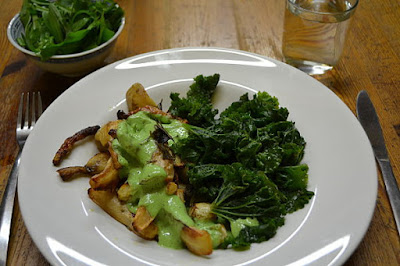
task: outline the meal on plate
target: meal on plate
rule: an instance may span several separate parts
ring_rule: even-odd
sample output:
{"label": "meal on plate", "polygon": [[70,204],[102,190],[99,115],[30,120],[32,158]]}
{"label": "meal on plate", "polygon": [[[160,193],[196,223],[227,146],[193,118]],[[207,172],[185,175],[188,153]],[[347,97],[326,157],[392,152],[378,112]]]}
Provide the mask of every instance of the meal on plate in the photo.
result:
{"label": "meal on plate", "polygon": [[213,249],[224,248],[244,249],[255,243],[266,241],[275,235],[278,228],[284,224],[284,216],[304,207],[313,196],[313,192],[307,190],[308,176],[308,165],[301,163],[306,143],[293,122],[287,120],[289,110],[279,106],[278,100],[265,92],[259,92],[251,97],[246,93],[217,116],[218,110],[213,108],[212,97],[220,78],[218,74],[209,76],[197,75],[185,98],[176,93],[170,93],[171,105],[166,112],[151,99],[141,84],[136,83],[126,92],[127,111],[118,111],[116,119],[101,126],[93,126],[83,129],[65,140],[55,155],[52,163],[57,167],[72,150],[76,142],[92,135],[100,150],[83,166],[66,167],[57,170],[63,181],[68,181],[77,176],[89,175],[89,197],[106,212],[139,236],[148,240],[157,240],[161,246],[177,249],[185,247],[197,255],[207,255],[212,253]]}

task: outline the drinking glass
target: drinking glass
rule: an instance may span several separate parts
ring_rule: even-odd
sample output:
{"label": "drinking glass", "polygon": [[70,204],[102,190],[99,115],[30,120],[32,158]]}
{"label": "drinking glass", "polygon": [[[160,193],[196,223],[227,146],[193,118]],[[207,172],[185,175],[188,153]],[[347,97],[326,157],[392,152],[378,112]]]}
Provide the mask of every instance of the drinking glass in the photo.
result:
{"label": "drinking glass", "polygon": [[358,4],[359,0],[286,0],[286,5],[284,27],[282,50],[285,62],[311,75],[323,74],[333,68],[338,62],[342,53],[345,43],[346,37],[352,17]]}

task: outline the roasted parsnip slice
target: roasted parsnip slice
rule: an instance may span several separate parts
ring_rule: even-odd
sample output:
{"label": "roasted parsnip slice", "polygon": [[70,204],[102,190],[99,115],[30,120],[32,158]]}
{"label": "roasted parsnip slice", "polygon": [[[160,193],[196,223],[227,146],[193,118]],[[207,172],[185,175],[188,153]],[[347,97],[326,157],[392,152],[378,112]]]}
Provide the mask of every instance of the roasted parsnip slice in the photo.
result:
{"label": "roasted parsnip slice", "polygon": [[195,203],[189,210],[189,215],[194,218],[201,220],[214,220],[216,217],[216,215],[211,212],[211,204],[207,203]]}
{"label": "roasted parsnip slice", "polygon": [[190,251],[197,255],[209,255],[213,252],[213,247],[212,240],[210,235],[207,231],[198,229],[193,227],[184,226],[181,232],[181,238],[182,240]]}
{"label": "roasted parsnip slice", "polygon": [[78,175],[88,176],[92,176],[99,173],[103,171],[110,156],[108,153],[99,153],[97,154],[91,158],[89,160],[85,166],[74,166],[62,168],[57,170],[59,174],[63,181],[67,181]]}
{"label": "roasted parsnip slice", "polygon": [[216,247],[217,247],[224,242],[225,239],[228,235],[225,226],[222,224],[216,224],[212,227],[218,232],[217,236],[219,237],[214,237],[213,240],[213,246]]}
{"label": "roasted parsnip slice", "polygon": [[178,187],[176,183],[174,182],[169,182],[166,187],[166,192],[168,195],[172,195],[176,193]]}
{"label": "roasted parsnip slice", "polygon": [[153,153],[151,161],[156,164],[162,167],[165,171],[167,175],[165,179],[165,182],[168,183],[174,180],[174,174],[175,176],[173,161],[168,159],[164,159],[163,154],[161,150],[157,148],[157,150]]}
{"label": "roasted parsnip slice", "polygon": [[98,190],[111,190],[115,189],[119,182],[119,174],[117,169],[115,169],[111,158],[109,158],[107,162],[106,166],[102,172],[93,176],[90,180],[89,183],[91,187],[92,188]]}
{"label": "roasted parsnip slice", "polygon": [[105,152],[102,152],[98,153],[89,159],[90,160],[86,163],[85,167],[87,170],[87,172],[93,175],[101,173],[105,168],[110,157],[109,153]]}
{"label": "roasted parsnip slice", "polygon": [[123,166],[119,163],[118,159],[118,155],[114,150],[112,147],[111,142],[109,142],[108,147],[109,154],[111,155],[112,161],[114,165],[115,170],[116,169],[119,169]]}
{"label": "roasted parsnip slice", "polygon": [[185,202],[185,190],[181,188],[178,188],[176,192],[176,195],[183,201],[181,202]]}
{"label": "roasted parsnip slice", "polygon": [[152,221],[147,227],[142,230],[139,231],[134,228],[133,227],[133,232],[139,236],[147,240],[151,240],[155,239],[158,234],[158,228],[155,222],[156,221]]}
{"label": "roasted parsnip slice", "polygon": [[99,142],[101,144],[102,148],[107,148],[109,143],[110,142],[114,139],[113,134],[109,134],[109,133],[111,130],[115,130],[118,128],[118,124],[123,120],[115,120],[107,123],[100,128],[95,135],[95,140]]}
{"label": "roasted parsnip slice", "polygon": [[111,216],[118,221],[126,226],[133,231],[132,222],[133,224],[133,215],[124,204],[121,203],[118,198],[114,192],[105,190],[103,191],[90,188],[88,192],[89,197],[101,208]]}
{"label": "roasted parsnip slice", "polygon": [[139,206],[137,209],[136,213],[133,220],[133,227],[135,231],[139,232],[143,231],[146,228],[152,223],[154,219],[147,210],[145,206]]}
{"label": "roasted parsnip slice", "polygon": [[71,166],[73,167],[68,167],[62,168],[57,170],[58,174],[59,174],[63,181],[67,181],[71,179],[75,176],[80,175],[87,175],[89,174],[87,171],[86,167],[82,166]]}
{"label": "roasted parsnip slice", "polygon": [[139,83],[134,83],[126,93],[126,100],[128,107],[129,111],[132,111],[140,107],[143,107],[147,105],[157,107],[156,103],[153,101],[147,93],[143,86]]}
{"label": "roasted parsnip slice", "polygon": [[100,127],[98,126],[92,126],[81,130],[76,133],[72,136],[67,138],[58,150],[55,155],[53,159],[53,165],[55,166],[59,165],[64,158],[71,152],[75,143],[89,136],[97,134],[96,133]]}
{"label": "roasted parsnip slice", "polygon": [[125,184],[121,185],[117,192],[119,200],[124,201],[128,201],[130,199],[131,195],[131,188],[129,184],[127,183],[123,183]]}

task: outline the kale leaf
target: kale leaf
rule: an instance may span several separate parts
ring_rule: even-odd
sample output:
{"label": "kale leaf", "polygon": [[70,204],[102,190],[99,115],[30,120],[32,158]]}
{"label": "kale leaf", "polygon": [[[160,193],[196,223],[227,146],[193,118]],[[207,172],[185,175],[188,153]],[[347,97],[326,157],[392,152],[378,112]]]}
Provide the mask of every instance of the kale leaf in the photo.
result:
{"label": "kale leaf", "polygon": [[306,143],[293,122],[287,120],[289,112],[286,108],[280,107],[277,98],[271,96],[266,92],[259,92],[250,98],[248,94],[242,95],[238,101],[233,103],[221,113],[219,118],[215,119],[216,112],[212,107],[211,98],[219,79],[219,74],[207,77],[197,76],[186,97],[180,98],[178,94],[171,94],[172,102],[170,112],[189,121],[189,136],[172,145],[173,152],[187,163],[187,175],[189,180],[192,203],[206,202],[211,204],[211,210],[229,231],[230,223],[238,219],[257,218],[258,225],[244,226],[237,236],[229,235],[220,247],[246,248],[252,243],[265,241],[275,235],[277,229],[284,224],[284,216],[304,207],[315,193],[307,190],[308,178],[308,165],[300,164],[303,157]]}
{"label": "kale leaf", "polygon": [[264,220],[266,221],[258,226],[246,226],[240,231],[238,236],[234,237],[230,234],[221,245],[220,248],[227,248],[230,244],[234,249],[238,249],[242,250],[249,247],[251,243],[260,243],[266,241],[271,238],[275,235],[277,230],[280,226],[284,225],[284,220],[283,216],[278,218]]}
{"label": "kale leaf", "polygon": [[218,73],[213,75],[204,77],[202,74],[194,78],[195,82],[191,85],[186,98],[180,98],[179,93],[172,93],[170,97],[172,101],[169,110],[168,110],[172,115],[180,117],[188,120],[191,125],[195,125],[201,127],[205,127],[209,126],[213,124],[215,115],[218,113],[218,110],[214,109],[211,102],[211,98],[214,92],[219,81],[220,76]]}

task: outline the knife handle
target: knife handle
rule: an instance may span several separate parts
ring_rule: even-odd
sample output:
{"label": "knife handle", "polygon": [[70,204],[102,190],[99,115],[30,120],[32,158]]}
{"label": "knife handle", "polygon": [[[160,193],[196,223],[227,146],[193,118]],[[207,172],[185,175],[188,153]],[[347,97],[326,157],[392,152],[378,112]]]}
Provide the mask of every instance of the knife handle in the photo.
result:
{"label": "knife handle", "polygon": [[400,191],[396,180],[393,173],[391,165],[389,160],[378,160],[382,173],[382,174],[386,189],[392,209],[394,216],[397,228],[399,234],[400,236]]}

